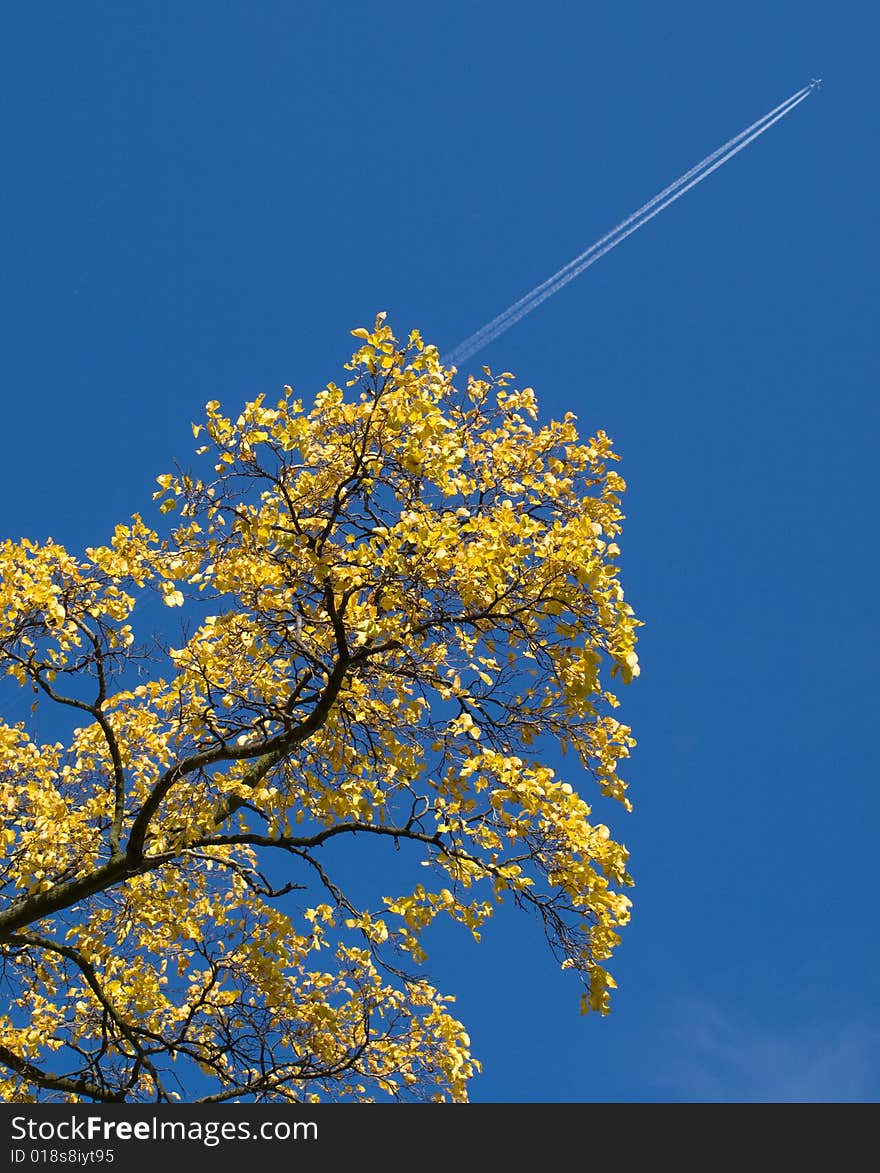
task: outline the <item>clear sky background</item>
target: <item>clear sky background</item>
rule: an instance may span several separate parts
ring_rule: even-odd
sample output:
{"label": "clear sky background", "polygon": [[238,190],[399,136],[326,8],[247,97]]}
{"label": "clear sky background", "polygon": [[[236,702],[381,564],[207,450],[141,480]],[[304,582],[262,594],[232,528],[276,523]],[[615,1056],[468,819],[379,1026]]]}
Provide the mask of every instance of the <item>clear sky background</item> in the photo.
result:
{"label": "clear sky background", "polygon": [[534,921],[503,915],[478,948],[460,935],[440,937],[430,967],[439,987],[453,991],[486,1073],[471,1088],[474,1101],[877,1100],[880,1096],[877,729],[878,158],[877,5],[796,0],[677,4],[312,2],[6,5],[0,22],[2,479],[0,533],[83,546],[105,542],[115,523],[150,507],[155,475],[191,457],[190,423],[212,397],[229,409],[289,382],[305,397],[336,377],[355,344],[348,331],[387,309],[391,325],[450,348],[574,256],[683,171],[816,75],[824,89],[474,359],[535,387],[545,416],[575,411],[585,434],[603,427],[616,441],[627,483],[622,581],[642,620],[642,677],[624,692],[621,714],[640,740],[628,771],[635,812],[613,814],[613,830],[632,851],[634,915],[611,967],[620,985],[610,1017],[578,1016],[578,987],[556,968]]}

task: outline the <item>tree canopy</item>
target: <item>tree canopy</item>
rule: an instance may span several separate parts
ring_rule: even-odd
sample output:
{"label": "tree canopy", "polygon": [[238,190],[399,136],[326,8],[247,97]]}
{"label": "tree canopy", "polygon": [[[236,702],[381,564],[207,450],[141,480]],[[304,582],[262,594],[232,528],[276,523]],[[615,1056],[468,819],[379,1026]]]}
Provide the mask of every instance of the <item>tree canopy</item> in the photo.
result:
{"label": "tree canopy", "polygon": [[[291,1101],[401,1099],[464,1100],[478,1062],[447,995],[429,980],[431,923],[444,916],[478,938],[498,901],[511,900],[537,923],[558,963],[582,979],[582,1008],[607,1013],[614,981],[605,967],[629,914],[627,851],[591,813],[586,786],[630,808],[619,769],[634,743],[612,688],[637,674],[636,619],[618,580],[621,480],[607,435],[579,439],[574,415],[540,424],[534,390],[514,388],[510,374],[469,379],[465,388],[417,332],[400,344],[380,314],[373,329],[359,329],[344,388],[330,382],[307,407],[288,386],[275,404],[260,396],[234,418],[209,401],[193,468],[160,475],[155,529],[137,513],[104,544],[74,555],[55,541],[5,540],[0,547],[0,656],[4,672],[35,695],[29,720],[0,723],[0,947],[8,1008],[0,1016],[0,1098],[6,1101]],[[186,622],[157,624],[157,596]],[[546,763],[568,753],[566,778]],[[338,871],[344,849],[357,864]]]}

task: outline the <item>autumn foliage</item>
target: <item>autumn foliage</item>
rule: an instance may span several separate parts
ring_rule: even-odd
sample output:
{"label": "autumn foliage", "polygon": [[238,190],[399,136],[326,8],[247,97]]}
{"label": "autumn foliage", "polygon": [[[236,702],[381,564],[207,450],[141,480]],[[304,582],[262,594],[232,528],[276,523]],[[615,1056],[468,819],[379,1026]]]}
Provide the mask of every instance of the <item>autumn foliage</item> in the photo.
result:
{"label": "autumn foliage", "polygon": [[499,901],[511,900],[524,911],[524,930],[546,938],[558,963],[583,979],[582,1008],[607,1012],[613,981],[605,966],[629,914],[627,855],[581,794],[590,785],[629,808],[618,767],[634,744],[610,688],[636,674],[635,619],[617,577],[621,481],[608,436],[579,439],[574,416],[539,424],[535,394],[489,374],[462,387],[415,331],[401,346],[380,314],[373,330],[360,329],[345,388],[331,383],[306,407],[288,387],[275,404],[260,397],[233,419],[209,402],[194,470],[160,475],[155,530],[136,515],[104,544],[74,556],[56,542],[6,541],[0,545],[0,655],[3,670],[39,701],[28,721],[0,724],[0,944],[5,1005],[0,1013],[0,1099],[76,1101],[464,1099],[477,1065],[464,1027],[427,976],[431,923],[442,916],[478,937]]}

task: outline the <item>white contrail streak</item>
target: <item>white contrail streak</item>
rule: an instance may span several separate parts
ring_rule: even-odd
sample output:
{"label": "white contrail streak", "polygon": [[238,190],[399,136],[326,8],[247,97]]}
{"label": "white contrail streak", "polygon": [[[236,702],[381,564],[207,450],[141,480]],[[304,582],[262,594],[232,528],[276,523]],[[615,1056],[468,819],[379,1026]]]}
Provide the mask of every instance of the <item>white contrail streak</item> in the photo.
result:
{"label": "white contrail streak", "polygon": [[807,97],[809,93],[804,93],[791,102],[783,111],[761,125],[759,129],[747,137],[688,182],[674,186],[674,193],[639,218],[635,215],[625,222],[631,225],[621,232],[608,234],[582,255],[583,260],[573,262],[553,278],[542,284],[496,319],[491,331],[485,327],[470,339],[460,344],[445,360],[450,363],[462,362],[487,345],[563,287],[664,209],[726,162]]}
{"label": "white contrail streak", "polygon": [[455,356],[466,345],[471,353],[479,340],[481,347],[489,336],[497,337],[496,328],[577,265],[667,197],[743,139],[809,91],[811,87],[805,87],[729,140],[677,179],[588,248],[477,331],[451,353]]}
{"label": "white contrail streak", "polygon": [[801,89],[706,157],[567,264],[454,348],[443,360],[448,363],[457,364],[463,362],[499,336],[660,212],[726,162],[776,122],[790,112],[812,92],[813,86]]}

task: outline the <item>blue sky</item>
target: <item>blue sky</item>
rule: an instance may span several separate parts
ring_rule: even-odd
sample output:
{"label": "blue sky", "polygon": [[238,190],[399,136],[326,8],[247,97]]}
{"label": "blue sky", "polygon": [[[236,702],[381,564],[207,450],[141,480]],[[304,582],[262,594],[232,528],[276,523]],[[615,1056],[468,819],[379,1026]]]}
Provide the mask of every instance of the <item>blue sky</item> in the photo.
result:
{"label": "blue sky", "polygon": [[585,433],[602,427],[614,438],[627,482],[623,585],[642,619],[642,677],[625,692],[622,713],[640,740],[628,773],[635,812],[613,818],[632,855],[634,915],[612,968],[620,987],[608,1019],[577,1015],[578,991],[544,951],[537,924],[505,914],[480,945],[446,937],[430,962],[438,985],[454,991],[486,1073],[473,1086],[474,1101],[873,1100],[880,1098],[877,882],[876,480],[878,267],[876,46],[880,21],[875,5],[790,2],[610,5],[547,3],[189,3],[173,5],[50,4],[7,7],[0,39],[3,259],[0,283],[5,447],[0,494],[3,536],[54,537],[74,549],[105,541],[114,523],[149,508],[154,476],[192,453],[191,423],[213,397],[229,408],[290,382],[304,397],[339,375],[353,344],[348,331],[384,310],[400,334],[413,327],[447,350],[550,274],[694,163],[816,75],[825,86],[746,150],[476,357],[536,388],[545,415],[575,411]]}

